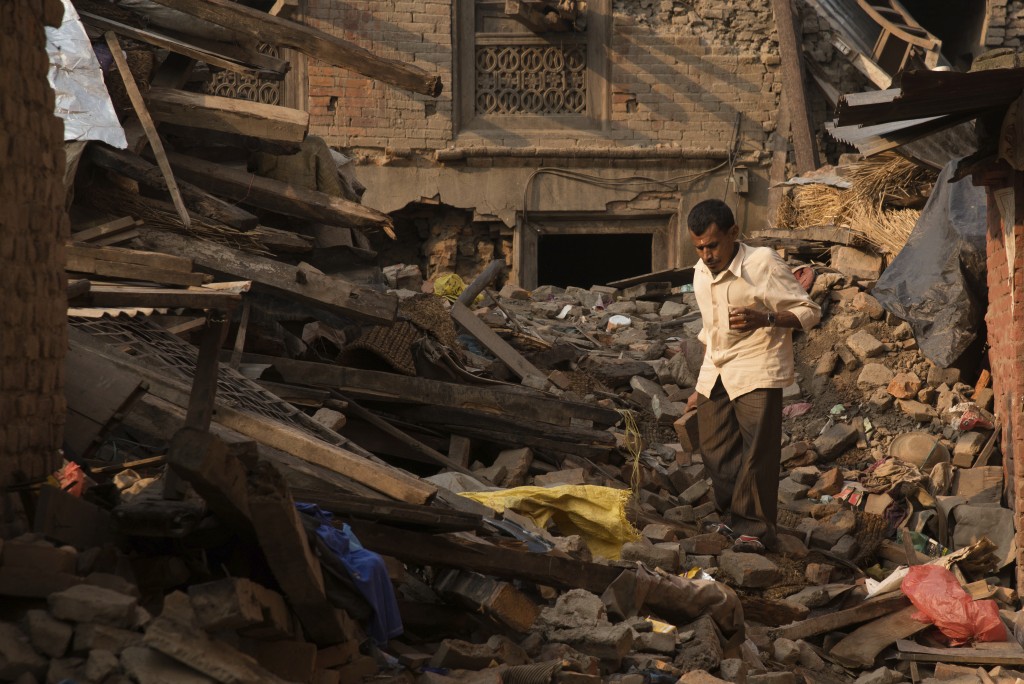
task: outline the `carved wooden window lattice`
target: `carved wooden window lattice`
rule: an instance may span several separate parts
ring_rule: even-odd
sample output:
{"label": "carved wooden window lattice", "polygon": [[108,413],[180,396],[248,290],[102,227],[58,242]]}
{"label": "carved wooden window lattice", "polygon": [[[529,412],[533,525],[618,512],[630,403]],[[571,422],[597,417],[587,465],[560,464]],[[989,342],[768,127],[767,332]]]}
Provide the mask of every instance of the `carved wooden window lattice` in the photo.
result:
{"label": "carved wooden window lattice", "polygon": [[[243,74],[235,71],[224,70],[212,73],[210,79],[205,88],[207,94],[246,100],[266,104],[277,105],[281,103],[281,90],[283,81],[265,80],[251,74]],[[279,49],[271,44],[259,43],[258,48],[259,52],[280,58]]]}
{"label": "carved wooden window lattice", "polygon": [[496,44],[478,44],[475,50],[475,113],[482,115],[521,115],[554,114],[585,115],[587,104],[587,47],[585,43],[571,43],[562,45]]}

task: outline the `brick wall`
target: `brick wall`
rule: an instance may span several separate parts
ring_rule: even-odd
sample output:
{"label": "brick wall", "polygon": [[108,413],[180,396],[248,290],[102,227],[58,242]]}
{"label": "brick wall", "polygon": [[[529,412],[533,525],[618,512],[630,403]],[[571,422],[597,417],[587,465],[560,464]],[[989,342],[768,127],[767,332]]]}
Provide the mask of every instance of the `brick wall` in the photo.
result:
{"label": "brick wall", "polygon": [[[58,450],[61,444],[64,419],[63,368],[67,329],[63,246],[69,230],[64,210],[62,122],[54,116],[54,96],[47,80],[48,61],[45,49],[44,21],[58,23],[63,9],[57,0],[22,0],[0,3],[0,22],[5,34],[0,47],[0,148],[5,154],[0,181],[0,289],[5,295],[0,311],[0,491],[13,480],[41,478],[59,466]],[[9,511],[0,509],[0,520],[10,521]]]}
{"label": "brick wall", "polygon": [[1024,225],[1021,221],[1021,212],[1024,208],[1024,185],[1017,183],[1017,224],[1015,228],[1015,262],[1012,269],[1012,289],[1003,227],[998,209],[990,195],[988,204],[989,230],[987,238],[987,253],[989,300],[986,321],[988,331],[989,355],[995,399],[994,410],[1002,422],[1001,447],[1008,476],[1012,477],[1016,503],[1015,507],[1018,554],[1018,587],[1024,586],[1024,468],[1019,466],[1018,457],[1024,457],[1024,350]]}

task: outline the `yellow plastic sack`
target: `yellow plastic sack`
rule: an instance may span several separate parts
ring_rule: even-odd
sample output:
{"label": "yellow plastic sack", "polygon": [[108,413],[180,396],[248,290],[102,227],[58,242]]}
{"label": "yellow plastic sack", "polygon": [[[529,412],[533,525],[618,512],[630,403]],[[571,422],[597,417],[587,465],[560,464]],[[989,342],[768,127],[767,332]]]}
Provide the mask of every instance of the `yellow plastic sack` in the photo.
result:
{"label": "yellow plastic sack", "polygon": [[527,486],[495,491],[475,492],[463,492],[461,495],[483,504],[500,513],[507,509],[528,516],[540,527],[544,527],[552,520],[563,535],[578,534],[585,540],[592,554],[610,559],[619,559],[622,545],[638,539],[640,534],[626,518],[626,504],[631,495],[631,491],[591,485],[563,485],[552,487]]}
{"label": "yellow plastic sack", "polygon": [[[462,292],[466,289],[467,283],[458,275],[454,273],[445,273],[439,275],[435,278],[433,286],[435,295],[445,298],[454,303]],[[480,303],[484,295],[480,294],[474,299],[474,304]]]}

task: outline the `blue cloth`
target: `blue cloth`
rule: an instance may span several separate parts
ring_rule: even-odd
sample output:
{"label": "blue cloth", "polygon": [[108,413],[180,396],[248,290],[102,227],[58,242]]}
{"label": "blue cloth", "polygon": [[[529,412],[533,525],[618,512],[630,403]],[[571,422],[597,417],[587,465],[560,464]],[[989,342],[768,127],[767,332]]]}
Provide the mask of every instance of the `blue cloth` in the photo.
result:
{"label": "blue cloth", "polygon": [[332,524],[333,516],[330,512],[322,510],[317,504],[296,503],[297,510],[318,520],[320,524],[314,531],[346,569],[355,586],[373,608],[374,614],[367,628],[370,636],[378,645],[383,646],[390,639],[403,634],[403,628],[393,587],[382,557],[362,546],[346,522],[339,528]]}

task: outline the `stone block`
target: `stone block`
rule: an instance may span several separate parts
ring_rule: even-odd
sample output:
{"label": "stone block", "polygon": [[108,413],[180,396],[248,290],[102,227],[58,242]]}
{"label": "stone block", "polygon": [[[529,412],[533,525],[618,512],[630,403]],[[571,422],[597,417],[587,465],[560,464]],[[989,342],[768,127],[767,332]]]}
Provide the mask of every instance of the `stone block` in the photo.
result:
{"label": "stone block", "polygon": [[740,658],[728,658],[721,661],[719,673],[724,681],[734,684],[745,684],[749,669],[746,663]]}
{"label": "stone block", "polygon": [[16,538],[5,542],[2,547],[2,558],[0,562],[5,568],[28,568],[41,572],[75,574],[77,553],[69,547],[58,548],[45,541],[20,541]]}
{"label": "stone block", "polygon": [[640,651],[667,654],[674,654],[676,649],[676,638],[675,634],[652,632],[638,633],[634,648]]}
{"label": "stone block", "polygon": [[539,486],[548,487],[562,485],[582,485],[586,483],[586,475],[583,468],[571,468],[538,475],[534,477],[534,485]]}
{"label": "stone block", "polygon": [[135,646],[127,649],[120,655],[120,664],[123,670],[138,684],[168,684],[172,682],[176,684],[214,684],[216,681],[173,659],[155,650],[141,646]]}
{"label": "stone block", "polygon": [[670,301],[665,301],[660,307],[659,314],[662,318],[672,320],[680,317],[688,311],[687,304]]}
{"label": "stone block", "polygon": [[85,664],[85,676],[88,681],[101,682],[117,670],[120,666],[119,659],[112,652],[104,650],[94,650],[90,652]]}
{"label": "stone block", "polygon": [[877,388],[871,395],[868,400],[868,403],[877,410],[882,411],[888,410],[893,405],[894,399],[885,388]]}
{"label": "stone block", "polygon": [[84,653],[96,649],[106,650],[118,654],[129,648],[142,646],[143,637],[141,633],[97,623],[79,623],[75,628],[74,634],[73,651],[77,653]]}
{"label": "stone block", "polygon": [[863,280],[876,280],[880,277],[882,270],[882,257],[854,247],[835,245],[831,249],[831,256],[830,265],[836,270],[843,274]]}
{"label": "stone block", "polygon": [[674,662],[676,666],[687,672],[695,670],[713,671],[717,670],[723,656],[722,637],[711,616],[703,615],[686,627],[686,631],[692,632],[692,637],[678,647],[678,654]]}
{"label": "stone block", "polygon": [[533,460],[532,448],[526,447],[511,449],[501,451],[496,458],[493,465],[506,468],[506,474],[500,485],[506,487],[517,487],[525,484],[529,468]]}
{"label": "stone block", "polygon": [[677,572],[679,565],[679,547],[669,548],[642,543],[629,542],[622,546],[621,555],[622,560],[640,561],[650,569],[661,568],[669,572]]}
{"label": "stone block", "polygon": [[314,421],[332,431],[338,431],[346,425],[347,419],[343,413],[329,408],[319,408],[313,416]]}
{"label": "stone block", "polygon": [[846,344],[837,344],[834,349],[842,363],[845,370],[850,371],[856,370],[861,364],[860,360],[849,348]]}
{"label": "stone block", "polygon": [[100,587],[89,586],[82,584],[48,596],[48,601],[51,613],[58,619],[76,622],[95,622],[121,628],[134,626],[138,603],[134,597]]}
{"label": "stone block", "polygon": [[691,670],[686,672],[677,680],[676,684],[727,684],[732,681],[741,682],[745,680],[724,680],[717,677],[702,669],[697,670]]}
{"label": "stone block", "polygon": [[851,425],[841,423],[832,426],[816,439],[814,443],[814,449],[823,461],[832,461],[840,456],[857,443],[859,435],[858,430]]}
{"label": "stone block", "polygon": [[859,544],[854,536],[847,534],[840,538],[838,542],[832,547],[832,553],[841,558],[848,560],[853,560],[857,555],[859,551]]}
{"label": "stone block", "polygon": [[644,527],[641,533],[643,537],[647,539],[653,544],[672,541],[676,540],[676,535],[673,527],[662,523],[650,523]]}
{"label": "stone block", "polygon": [[864,366],[857,378],[857,386],[863,391],[872,391],[876,388],[888,386],[895,376],[892,370],[880,363],[869,363]]}
{"label": "stone block", "polygon": [[888,393],[897,399],[912,399],[921,391],[923,384],[922,380],[913,372],[905,372],[901,373],[897,373],[887,388]]}
{"label": "stone block", "polygon": [[680,444],[684,450],[692,452],[698,451],[700,443],[698,421],[696,411],[690,411],[674,422],[673,426]]}
{"label": "stone block", "polygon": [[831,578],[833,566],[823,563],[808,563],[805,568],[805,575],[807,579],[811,584],[818,585],[828,584]]}
{"label": "stone block", "polygon": [[751,675],[747,679],[747,684],[797,684],[798,682],[795,673],[787,671],[783,672],[769,672]]}
{"label": "stone block", "polygon": [[815,376],[827,376],[832,374],[836,367],[839,361],[839,357],[837,353],[833,351],[826,351],[819,359],[814,372]]}
{"label": "stone block", "polygon": [[685,505],[671,508],[663,514],[666,519],[674,522],[691,523],[695,522],[696,518],[693,505]]}
{"label": "stone block", "polygon": [[944,384],[952,387],[960,381],[960,370],[956,368],[947,368],[943,369],[933,366],[929,370],[927,378],[928,385],[935,387]]}
{"label": "stone block", "polygon": [[850,349],[861,361],[880,356],[885,353],[887,349],[886,345],[865,330],[859,330],[847,338],[846,344]]}
{"label": "stone block", "polygon": [[994,396],[994,391],[990,388],[984,388],[977,391],[972,398],[976,405],[977,405],[984,410],[991,411],[993,406]]}
{"label": "stone block", "polygon": [[681,540],[680,545],[683,551],[688,555],[718,555],[725,549],[729,548],[731,544],[730,540],[722,534],[716,533],[708,533],[706,534],[701,534]]}
{"label": "stone block", "polygon": [[0,681],[12,681],[28,673],[41,680],[47,671],[48,661],[40,656],[32,647],[27,636],[14,624],[0,622]]}
{"label": "stone block", "polygon": [[929,422],[933,419],[938,417],[938,413],[935,408],[921,402],[912,400],[898,400],[897,403],[902,411],[916,421],[921,422]]}
{"label": "stone block", "polygon": [[953,465],[962,468],[970,468],[982,450],[988,438],[987,434],[979,432],[964,432],[958,438],[954,448],[952,461]]}
{"label": "stone block", "polygon": [[853,297],[852,305],[855,310],[863,312],[869,316],[872,320],[882,320],[885,316],[885,310],[877,299],[865,292],[860,292]]}
{"label": "stone block", "polygon": [[905,341],[913,338],[913,330],[910,324],[905,321],[899,323],[896,327],[892,329],[891,334],[892,339],[899,341]]}
{"label": "stone block", "polygon": [[33,609],[26,612],[26,624],[31,642],[36,651],[52,658],[60,658],[65,654],[70,643],[74,630],[72,625],[53,618],[46,610]]}
{"label": "stone block", "polygon": [[710,483],[706,480],[701,479],[697,481],[678,496],[679,501],[683,504],[694,504],[704,497],[710,491]]}
{"label": "stone block", "polygon": [[826,495],[833,495],[839,493],[842,489],[844,480],[842,473],[839,468],[834,468],[821,474],[815,485],[808,490],[807,497],[816,499]]}
{"label": "stone block", "polygon": [[790,667],[796,665],[800,657],[800,651],[799,647],[795,641],[785,638],[777,638],[772,644],[772,659],[785,666]]}
{"label": "stone block", "polygon": [[695,520],[702,520],[716,514],[716,506],[714,502],[710,501],[707,501],[693,508],[693,513]]}
{"label": "stone block", "polygon": [[790,478],[786,478],[780,481],[778,492],[778,498],[780,502],[788,504],[801,499],[807,498],[807,495],[809,487]]}
{"label": "stone block", "polygon": [[798,483],[810,486],[816,483],[821,474],[820,470],[814,466],[801,466],[793,469],[789,474],[789,478]]}
{"label": "stone block", "polygon": [[75,575],[61,572],[51,572],[26,566],[0,566],[0,596],[9,596],[31,598],[45,598],[54,593],[62,591],[82,583],[83,579]]}
{"label": "stone block", "polygon": [[782,579],[782,574],[778,567],[771,561],[762,555],[750,553],[738,553],[730,551],[723,551],[719,558],[719,568],[739,586],[745,588],[765,588],[773,585]]}

